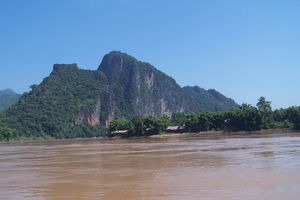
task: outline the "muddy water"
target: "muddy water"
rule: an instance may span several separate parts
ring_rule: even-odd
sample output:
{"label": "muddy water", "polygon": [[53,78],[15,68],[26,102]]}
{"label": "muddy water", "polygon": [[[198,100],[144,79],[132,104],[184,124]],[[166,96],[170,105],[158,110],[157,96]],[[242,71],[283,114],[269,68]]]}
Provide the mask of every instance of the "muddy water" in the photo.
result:
{"label": "muddy water", "polygon": [[277,134],[246,137],[219,137],[215,138],[201,137],[158,139],[102,140],[86,141],[61,141],[43,142],[5,143],[0,144],[0,199],[88,199],[121,200],[193,200],[201,199],[210,200],[220,199],[225,200],[258,200],[263,199],[267,200],[300,199],[300,134]]}

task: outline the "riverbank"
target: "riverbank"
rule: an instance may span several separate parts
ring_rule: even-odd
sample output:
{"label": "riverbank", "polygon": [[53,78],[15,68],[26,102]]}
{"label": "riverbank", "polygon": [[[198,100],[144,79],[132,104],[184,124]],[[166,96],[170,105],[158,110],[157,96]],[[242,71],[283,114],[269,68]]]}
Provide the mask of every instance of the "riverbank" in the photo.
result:
{"label": "riverbank", "polygon": [[150,138],[159,138],[178,137],[199,136],[214,136],[233,135],[246,135],[265,134],[271,134],[290,133],[294,133],[299,132],[299,130],[291,129],[265,129],[267,130],[251,131],[237,131],[233,132],[219,131],[209,131],[205,132],[189,133],[168,133],[156,135],[147,136]]}
{"label": "riverbank", "polygon": [[144,136],[132,137],[123,137],[117,136],[113,137],[101,136],[103,137],[82,138],[73,138],[69,139],[63,138],[64,139],[48,138],[37,138],[39,139],[32,138],[28,138],[14,139],[7,141],[0,141],[0,145],[2,143],[13,143],[34,142],[40,142],[67,141],[72,141],[97,140],[101,140],[105,139],[109,140],[114,139],[123,139],[152,138],[175,138],[186,137],[207,136],[226,136],[243,135],[272,134],[294,133],[300,132],[299,130],[291,129],[266,129],[268,130],[250,131],[238,131],[234,132],[218,131],[209,131],[205,132],[189,133],[190,132],[182,133],[165,133],[157,135]]}
{"label": "riverbank", "polygon": [[4,140],[0,141],[0,145],[2,143],[16,143],[33,142],[46,142],[63,141],[79,141],[98,140],[109,139],[109,137],[105,136],[102,136],[100,137],[81,138],[48,138],[37,138],[39,139],[33,138],[28,138],[14,139],[8,140],[10,141]]}

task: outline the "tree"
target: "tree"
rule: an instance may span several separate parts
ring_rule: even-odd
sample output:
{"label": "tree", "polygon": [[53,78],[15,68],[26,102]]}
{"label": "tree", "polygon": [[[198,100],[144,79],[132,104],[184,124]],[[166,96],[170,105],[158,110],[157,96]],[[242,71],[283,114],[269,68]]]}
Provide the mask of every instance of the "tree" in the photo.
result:
{"label": "tree", "polygon": [[263,97],[261,97],[258,99],[258,103],[255,105],[257,106],[259,110],[264,110],[262,111],[268,112],[272,111],[271,105],[271,101],[266,101],[265,97],[261,96]]}
{"label": "tree", "polygon": [[258,103],[256,105],[258,109],[261,113],[262,117],[262,127],[263,129],[267,129],[270,128],[270,125],[272,121],[272,112],[271,103],[270,101],[266,101],[265,97],[261,97],[258,99]]}
{"label": "tree", "polygon": [[120,119],[116,119],[110,122],[109,127],[110,132],[116,131],[119,130],[127,130],[129,134],[132,134],[133,130],[134,132],[134,127],[133,123],[129,120],[124,118],[118,118]]}
{"label": "tree", "polygon": [[300,112],[298,109],[298,112],[297,112],[293,121],[294,125],[295,123],[295,128],[299,130],[300,130]]}
{"label": "tree", "polygon": [[14,132],[14,130],[10,128],[6,127],[0,127],[0,140],[1,138],[7,140],[8,142],[11,138],[12,139]]}
{"label": "tree", "polygon": [[186,120],[186,114],[184,113],[178,112],[174,114],[173,114],[171,118],[171,121],[172,125],[176,125],[181,126],[185,124]]}
{"label": "tree", "polygon": [[288,120],[292,122],[293,123],[295,128],[298,129],[300,129],[300,107],[298,107],[292,106],[294,107],[289,107],[286,112],[287,112],[287,116]]}
{"label": "tree", "polygon": [[211,112],[201,112],[200,114],[199,112],[198,119],[198,130],[201,131],[207,131],[211,129],[212,125],[212,120],[213,118]]}
{"label": "tree", "polygon": [[191,114],[187,114],[186,117],[186,124],[185,122],[186,127],[189,132],[196,132],[200,131],[199,124],[199,120],[198,116],[194,113],[189,113]]}
{"label": "tree", "polygon": [[216,130],[223,130],[225,125],[225,121],[224,116],[225,112],[220,112],[221,111],[217,112],[213,112],[212,114],[212,118],[211,129]]}
{"label": "tree", "polygon": [[170,122],[169,121],[168,117],[164,116],[163,117],[149,116],[145,116],[144,118],[143,116],[143,120],[145,131],[146,129],[145,134],[148,135],[158,134],[166,129]]}
{"label": "tree", "polygon": [[248,104],[242,104],[241,108],[240,121],[240,127],[239,129],[248,131],[257,130],[261,129],[262,121],[262,116],[258,109]]}
{"label": "tree", "polygon": [[144,125],[143,118],[141,117],[135,117],[131,120],[134,126],[134,135],[139,136],[140,136],[144,135],[145,131],[145,127]]}
{"label": "tree", "polygon": [[230,110],[232,111],[225,112],[224,117],[224,130],[227,131],[238,131],[240,128],[240,119],[239,121],[240,117],[239,118],[240,111],[238,110]]}
{"label": "tree", "polygon": [[247,131],[258,130],[261,128],[262,122],[262,116],[260,112],[257,108],[252,106],[248,104],[242,104],[239,110],[234,110],[226,112],[225,112],[224,116],[225,120],[225,130],[232,131]]}

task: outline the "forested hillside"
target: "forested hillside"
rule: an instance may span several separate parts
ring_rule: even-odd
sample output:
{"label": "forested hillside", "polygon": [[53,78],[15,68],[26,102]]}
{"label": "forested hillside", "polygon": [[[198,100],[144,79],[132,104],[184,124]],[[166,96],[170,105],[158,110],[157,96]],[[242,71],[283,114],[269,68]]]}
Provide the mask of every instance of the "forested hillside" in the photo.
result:
{"label": "forested hillside", "polygon": [[16,93],[13,91],[9,89],[5,89],[7,90],[0,91],[0,111],[5,109],[16,103],[19,99],[21,95]]}

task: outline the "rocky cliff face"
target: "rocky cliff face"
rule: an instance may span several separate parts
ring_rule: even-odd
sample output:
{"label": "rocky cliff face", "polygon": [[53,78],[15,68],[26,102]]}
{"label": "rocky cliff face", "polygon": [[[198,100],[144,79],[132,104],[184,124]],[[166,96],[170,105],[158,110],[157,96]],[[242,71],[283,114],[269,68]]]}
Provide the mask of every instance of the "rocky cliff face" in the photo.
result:
{"label": "rocky cliff face", "polygon": [[100,120],[101,104],[100,99],[98,99],[95,107],[93,111],[92,109],[92,112],[88,112],[84,110],[80,110],[78,114],[77,114],[75,118],[75,122],[76,124],[85,123],[94,126],[100,124]]}
{"label": "rocky cliff face", "polygon": [[118,52],[112,52],[103,58],[98,70],[102,71],[106,76],[110,84],[113,98],[114,109],[116,116],[128,116],[128,117],[136,115],[170,115],[175,112],[181,112],[185,111],[185,102],[184,95],[181,88],[173,79],[162,72],[156,69],[148,63],[141,62],[126,54]]}
{"label": "rocky cliff face", "polygon": [[145,62],[141,62],[130,56],[124,53],[114,51],[104,56],[104,57],[98,69],[104,73],[109,81],[112,93],[114,108],[116,116],[126,116],[128,117],[136,115],[167,115],[169,116],[177,112],[198,112],[210,110],[211,111],[225,110],[237,107],[237,104],[232,100],[225,97],[225,96],[214,90],[206,90],[196,86],[194,87],[187,87],[181,88],[174,79],[168,76],[151,65]]}

